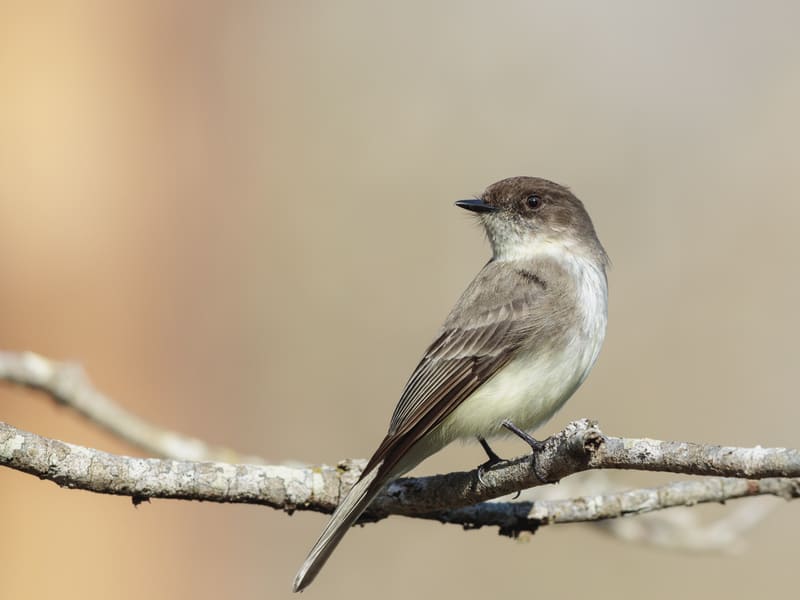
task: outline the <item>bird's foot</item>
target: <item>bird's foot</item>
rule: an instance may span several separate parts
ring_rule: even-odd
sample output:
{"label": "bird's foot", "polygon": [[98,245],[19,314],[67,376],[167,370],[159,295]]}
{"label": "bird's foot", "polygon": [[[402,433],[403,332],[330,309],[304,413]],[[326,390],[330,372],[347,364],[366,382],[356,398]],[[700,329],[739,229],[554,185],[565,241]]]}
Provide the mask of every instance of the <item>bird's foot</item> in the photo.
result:
{"label": "bird's foot", "polygon": [[531,435],[519,428],[509,420],[503,420],[502,426],[519,437],[531,447],[532,453],[532,464],[534,473],[539,480],[543,483],[548,483],[546,476],[542,474],[538,463],[537,456],[544,449],[545,443],[534,438]]}

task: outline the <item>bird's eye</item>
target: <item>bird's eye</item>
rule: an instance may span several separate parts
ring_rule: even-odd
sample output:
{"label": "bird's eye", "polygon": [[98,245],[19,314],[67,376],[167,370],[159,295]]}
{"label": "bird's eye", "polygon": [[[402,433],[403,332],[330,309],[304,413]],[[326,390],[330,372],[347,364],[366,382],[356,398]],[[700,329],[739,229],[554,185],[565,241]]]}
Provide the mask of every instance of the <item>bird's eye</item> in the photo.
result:
{"label": "bird's eye", "polygon": [[535,210],[541,207],[542,203],[541,198],[537,195],[531,195],[526,198],[526,203],[529,208]]}

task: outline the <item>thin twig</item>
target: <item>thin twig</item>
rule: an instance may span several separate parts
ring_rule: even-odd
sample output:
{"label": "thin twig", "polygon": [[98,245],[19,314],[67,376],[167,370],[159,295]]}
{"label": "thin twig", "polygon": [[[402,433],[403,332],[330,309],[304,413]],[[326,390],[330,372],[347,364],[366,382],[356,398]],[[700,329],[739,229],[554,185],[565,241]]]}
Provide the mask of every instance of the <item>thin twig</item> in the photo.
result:
{"label": "thin twig", "polygon": [[74,410],[89,420],[129,443],[152,455],[182,460],[236,462],[259,464],[265,462],[261,458],[243,455],[231,449],[209,445],[201,440],[158,427],[129,412],[94,388],[79,365],[51,360],[31,352],[14,352],[0,351],[0,379],[46,393],[57,402]]}

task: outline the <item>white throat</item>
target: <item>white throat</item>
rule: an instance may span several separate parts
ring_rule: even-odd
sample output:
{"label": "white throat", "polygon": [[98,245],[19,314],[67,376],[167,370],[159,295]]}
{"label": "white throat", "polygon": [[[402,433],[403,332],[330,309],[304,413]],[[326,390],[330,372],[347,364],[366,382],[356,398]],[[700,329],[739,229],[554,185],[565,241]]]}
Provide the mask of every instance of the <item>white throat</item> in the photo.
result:
{"label": "white throat", "polygon": [[560,260],[566,256],[584,255],[589,254],[581,248],[579,243],[573,239],[561,236],[549,236],[545,235],[529,236],[518,236],[513,234],[493,240],[493,247],[494,259],[500,261],[528,260],[550,256]]}

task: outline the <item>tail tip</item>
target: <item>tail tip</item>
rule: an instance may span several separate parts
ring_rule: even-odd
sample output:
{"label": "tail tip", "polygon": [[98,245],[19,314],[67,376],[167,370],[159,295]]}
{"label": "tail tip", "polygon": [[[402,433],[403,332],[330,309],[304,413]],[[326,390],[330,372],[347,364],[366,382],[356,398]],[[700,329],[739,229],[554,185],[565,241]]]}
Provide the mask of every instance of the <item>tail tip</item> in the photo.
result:
{"label": "tail tip", "polygon": [[311,578],[307,578],[307,570],[304,568],[297,573],[293,582],[292,588],[292,592],[295,593],[302,592],[311,582]]}

